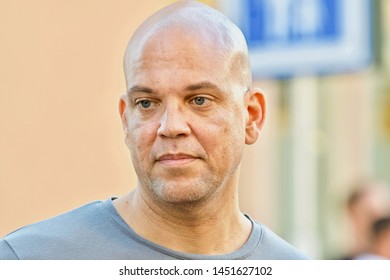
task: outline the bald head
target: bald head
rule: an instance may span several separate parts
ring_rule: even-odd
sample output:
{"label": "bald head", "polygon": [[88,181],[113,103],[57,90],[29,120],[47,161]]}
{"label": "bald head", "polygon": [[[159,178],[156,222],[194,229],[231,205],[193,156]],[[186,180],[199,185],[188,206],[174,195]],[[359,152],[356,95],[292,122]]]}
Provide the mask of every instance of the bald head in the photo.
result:
{"label": "bald head", "polygon": [[144,56],[145,52],[152,52],[162,44],[167,45],[167,44],[176,45],[176,49],[179,50],[180,46],[201,46],[210,52],[210,56],[217,57],[229,64],[230,69],[233,79],[249,88],[252,82],[246,41],[242,33],[237,26],[233,23],[224,15],[218,11],[204,4],[194,1],[179,1],[158,11],[143,22],[134,33],[128,44],[124,58],[124,68],[127,86],[131,84],[132,72],[138,71],[138,65]]}

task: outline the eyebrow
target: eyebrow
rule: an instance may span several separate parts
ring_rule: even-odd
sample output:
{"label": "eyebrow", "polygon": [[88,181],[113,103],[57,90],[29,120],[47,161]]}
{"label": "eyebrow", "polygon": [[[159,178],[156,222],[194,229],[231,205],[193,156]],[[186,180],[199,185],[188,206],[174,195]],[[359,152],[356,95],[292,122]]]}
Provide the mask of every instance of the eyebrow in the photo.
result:
{"label": "eyebrow", "polygon": [[210,82],[205,81],[196,84],[190,85],[185,88],[185,90],[189,91],[193,91],[205,89],[210,89],[217,90],[221,91],[221,89],[216,85]]}
{"label": "eyebrow", "polygon": [[131,87],[128,91],[127,93],[130,94],[135,92],[146,93],[154,93],[153,89],[147,87],[141,86],[136,86],[138,85]]}
{"label": "eyebrow", "polygon": [[[199,90],[210,89],[215,90],[222,91],[218,86],[210,82],[205,81],[203,82],[202,82],[190,85],[186,87],[185,88],[186,91],[195,91]],[[130,95],[132,93],[138,92],[139,93],[147,93],[149,94],[156,93],[153,89],[148,87],[135,85],[129,89],[127,93]]]}

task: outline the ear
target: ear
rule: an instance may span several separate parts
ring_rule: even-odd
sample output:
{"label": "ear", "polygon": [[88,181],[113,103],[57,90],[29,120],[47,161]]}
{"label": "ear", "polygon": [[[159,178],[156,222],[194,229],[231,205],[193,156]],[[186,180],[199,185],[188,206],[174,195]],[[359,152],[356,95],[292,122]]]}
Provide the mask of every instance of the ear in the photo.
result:
{"label": "ear", "polygon": [[119,104],[119,111],[122,122],[123,129],[126,131],[127,129],[127,119],[126,115],[127,101],[127,96],[128,95],[124,94],[120,97]]}
{"label": "ear", "polygon": [[245,130],[246,134],[245,139],[245,143],[249,145],[255,143],[258,138],[261,129],[264,123],[266,110],[266,104],[264,96],[261,90],[256,88],[252,88],[246,93],[245,102],[247,113],[246,125]]}

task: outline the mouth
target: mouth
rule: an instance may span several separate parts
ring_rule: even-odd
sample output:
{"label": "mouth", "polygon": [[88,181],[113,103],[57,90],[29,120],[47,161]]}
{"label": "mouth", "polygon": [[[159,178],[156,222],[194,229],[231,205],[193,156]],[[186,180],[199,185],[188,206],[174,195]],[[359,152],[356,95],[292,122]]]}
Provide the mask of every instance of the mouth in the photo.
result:
{"label": "mouth", "polygon": [[182,165],[192,162],[199,158],[195,156],[188,154],[181,153],[177,153],[175,154],[164,154],[160,156],[157,157],[156,161],[161,164],[169,166]]}

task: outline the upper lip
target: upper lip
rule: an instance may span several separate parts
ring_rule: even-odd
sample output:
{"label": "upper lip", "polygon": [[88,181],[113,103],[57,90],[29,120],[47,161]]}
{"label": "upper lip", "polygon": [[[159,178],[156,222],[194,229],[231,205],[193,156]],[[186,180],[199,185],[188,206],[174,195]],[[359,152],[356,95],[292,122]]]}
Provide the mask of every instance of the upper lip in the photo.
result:
{"label": "upper lip", "polygon": [[170,160],[176,160],[187,159],[191,159],[198,158],[195,156],[190,154],[180,153],[166,153],[168,154],[164,154],[157,157],[157,161]]}

